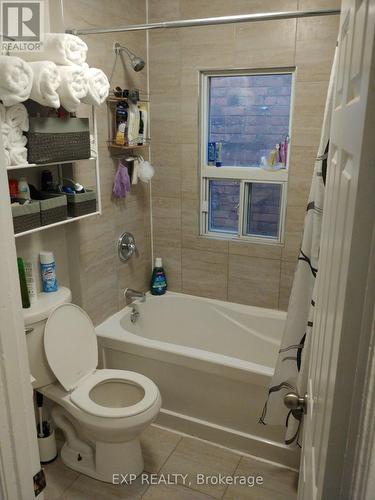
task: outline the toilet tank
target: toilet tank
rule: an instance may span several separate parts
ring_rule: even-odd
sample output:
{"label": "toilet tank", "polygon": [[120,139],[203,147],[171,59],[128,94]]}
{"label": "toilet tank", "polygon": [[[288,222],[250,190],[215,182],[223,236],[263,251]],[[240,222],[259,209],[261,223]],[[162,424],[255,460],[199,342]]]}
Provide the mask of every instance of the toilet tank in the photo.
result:
{"label": "toilet tank", "polygon": [[44,348],[44,331],[47,319],[52,311],[58,306],[62,304],[71,302],[71,292],[68,288],[60,287],[58,291],[54,292],[38,294],[38,301],[29,308],[23,310],[30,371],[34,380],[32,384],[34,389],[40,388],[56,381],[56,377],[49,367]]}

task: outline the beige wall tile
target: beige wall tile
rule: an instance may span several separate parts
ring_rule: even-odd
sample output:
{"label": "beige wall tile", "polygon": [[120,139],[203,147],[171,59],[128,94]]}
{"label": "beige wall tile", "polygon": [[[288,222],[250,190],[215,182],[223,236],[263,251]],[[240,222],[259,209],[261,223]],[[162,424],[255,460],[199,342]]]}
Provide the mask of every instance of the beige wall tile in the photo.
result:
{"label": "beige wall tile", "polygon": [[299,206],[306,207],[312,179],[315,161],[318,149],[305,147],[293,146],[291,149],[290,155],[288,187],[288,204],[295,206]]}
{"label": "beige wall tile", "polygon": [[225,300],[227,299],[227,285],[228,259],[226,254],[206,251],[194,250],[182,248],[182,289],[184,293],[206,297],[215,298]]}
{"label": "beige wall tile", "polygon": [[228,287],[228,301],[235,302],[263,307],[278,308],[278,300],[280,280],[280,261],[271,259],[231,255],[229,256]]}
{"label": "beige wall tile", "polygon": [[272,245],[252,243],[247,241],[237,241],[229,241],[229,253],[235,255],[240,255],[250,257],[256,257],[270,259],[280,259],[282,250],[282,245]]}
{"label": "beige wall tile", "polygon": [[207,2],[200,0],[180,0],[180,13],[183,18],[209,17],[241,14],[248,13],[252,13],[267,12],[285,10],[297,10],[297,0],[267,0],[267,3],[262,0],[232,0],[229,2],[226,0],[211,0]]}
{"label": "beige wall tile", "polygon": [[284,245],[282,251],[282,260],[290,261],[295,262],[298,257],[301,245],[302,239],[302,230],[299,232],[286,232],[284,236],[285,240]]}
{"label": "beige wall tile", "polygon": [[174,198],[158,197],[154,196],[152,201],[153,223],[153,237],[155,245],[159,245],[173,247],[180,247],[181,243],[181,200],[178,198]]}
{"label": "beige wall tile", "polygon": [[300,233],[302,230],[304,222],[306,207],[288,205],[287,209],[287,213],[286,226],[285,228],[286,232],[295,232]]}
{"label": "beige wall tile", "polygon": [[196,144],[183,144],[182,148],[181,169],[182,167],[181,190],[181,194],[183,198],[196,200],[199,199],[200,186],[199,181],[199,174],[198,145]]}

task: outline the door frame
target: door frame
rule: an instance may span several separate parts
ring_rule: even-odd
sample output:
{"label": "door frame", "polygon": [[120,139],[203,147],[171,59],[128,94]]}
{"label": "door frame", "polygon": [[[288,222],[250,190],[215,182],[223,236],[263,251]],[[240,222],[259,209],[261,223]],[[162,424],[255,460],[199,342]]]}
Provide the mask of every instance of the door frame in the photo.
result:
{"label": "door frame", "polygon": [[[1,134],[0,135],[0,271],[1,280],[0,303],[0,452],[0,498],[28,500],[34,497],[33,477],[41,469],[35,423],[35,416],[33,404],[33,396],[28,359],[18,275],[16,250],[9,197],[7,171],[5,167],[5,154]],[[44,500],[43,492],[37,498]]]}
{"label": "door frame", "polygon": [[[373,111],[375,104],[375,63],[373,59],[375,51],[374,21],[375,11],[375,0],[363,0],[359,7],[369,6],[369,16],[361,19],[365,24],[364,35],[368,38],[362,56],[364,61],[370,61],[368,90],[365,86],[361,89],[363,93],[363,111],[364,121],[363,132],[354,129],[353,136],[361,152],[358,161],[361,165],[358,175],[357,198],[351,209],[356,222],[350,241],[350,257],[348,279],[345,289],[346,301],[351,306],[344,309],[340,335],[335,340],[339,342],[338,357],[334,362],[337,367],[337,375],[327,407],[329,407],[327,427],[327,456],[324,466],[319,499],[339,498],[343,500],[373,498],[375,489],[375,289],[375,189],[375,151],[373,147],[373,137],[375,129],[375,118]],[[355,9],[355,0],[347,0],[342,8],[340,23],[340,39],[342,26],[355,32],[356,25],[352,25],[354,17],[351,9]],[[330,196],[329,183],[327,181],[325,200]],[[353,131],[348,128],[349,122],[345,121],[347,133]],[[331,139],[333,133],[331,123]],[[333,411],[331,416],[330,411],[331,406]]]}

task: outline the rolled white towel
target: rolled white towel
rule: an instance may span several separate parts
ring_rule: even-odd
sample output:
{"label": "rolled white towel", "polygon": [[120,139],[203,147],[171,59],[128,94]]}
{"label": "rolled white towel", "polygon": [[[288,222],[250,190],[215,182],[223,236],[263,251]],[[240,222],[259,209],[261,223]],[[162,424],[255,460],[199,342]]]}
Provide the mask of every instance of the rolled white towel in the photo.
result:
{"label": "rolled white towel", "polygon": [[19,57],[0,55],[0,98],[5,106],[10,106],[26,100],[29,98],[32,85],[33,74],[29,65]]}
{"label": "rolled white towel", "polygon": [[23,133],[20,127],[12,127],[9,132],[7,136],[8,142],[8,146],[6,147],[10,150],[14,148],[22,147],[26,146],[27,142],[27,138]]}
{"label": "rolled white towel", "polygon": [[5,122],[11,127],[20,127],[24,131],[29,131],[29,120],[28,113],[26,107],[21,103],[17,104],[6,108],[5,117]]}
{"label": "rolled white towel", "polygon": [[5,122],[6,110],[5,106],[1,103],[0,104],[0,119],[1,123],[4,123]]}
{"label": "rolled white towel", "polygon": [[27,148],[25,147],[16,147],[9,150],[10,161],[10,165],[14,166],[27,164]]}
{"label": "rolled white towel", "polygon": [[1,126],[1,130],[4,148],[9,148],[9,141],[8,136],[10,131],[12,127],[10,127],[7,123],[3,122],[2,122]]}
{"label": "rolled white towel", "polygon": [[10,155],[8,150],[4,149],[5,157],[5,166],[7,167],[11,165]]}
{"label": "rolled white towel", "polygon": [[88,48],[85,42],[75,35],[64,33],[45,33],[43,41],[43,50],[36,52],[24,52],[23,57],[28,61],[35,61],[48,60],[60,65],[82,65],[86,60]]}
{"label": "rolled white towel", "polygon": [[61,105],[69,112],[75,112],[82,98],[86,96],[88,89],[87,81],[85,77],[85,72],[83,67],[75,65],[76,66],[57,66],[57,68],[61,78],[61,83],[57,90],[60,98]]}
{"label": "rolled white towel", "polygon": [[88,92],[86,96],[82,99],[82,102],[91,105],[99,106],[105,101],[109,94],[110,84],[107,77],[104,72],[100,69],[96,68],[91,68],[86,64],[84,64],[85,71],[85,75],[87,80],[88,86]]}
{"label": "rolled white towel", "polygon": [[60,99],[57,90],[60,84],[61,80],[56,64],[50,61],[36,61],[34,62],[30,62],[29,64],[33,72],[33,83],[31,91],[30,98],[42,105],[55,108],[60,108]]}

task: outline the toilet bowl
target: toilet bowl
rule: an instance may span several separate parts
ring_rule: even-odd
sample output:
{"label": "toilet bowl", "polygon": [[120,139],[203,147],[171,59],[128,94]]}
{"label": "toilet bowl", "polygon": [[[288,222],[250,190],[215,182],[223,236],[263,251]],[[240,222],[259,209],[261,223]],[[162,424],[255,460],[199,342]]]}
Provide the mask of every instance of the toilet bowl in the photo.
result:
{"label": "toilet bowl", "polygon": [[[63,431],[65,442],[61,451],[61,458],[68,467],[100,480],[112,483],[114,474],[132,474],[139,475],[143,469],[143,459],[138,435],[155,420],[161,407],[161,398],[157,386],[149,379],[141,374],[124,370],[98,369],[98,350],[95,329],[88,315],[78,306],[68,303],[59,304],[49,315],[44,330],[43,341],[45,357],[55,380],[47,385],[38,385],[38,391],[55,403],[51,413],[55,425]],[[45,376],[44,381],[50,378]]]}

